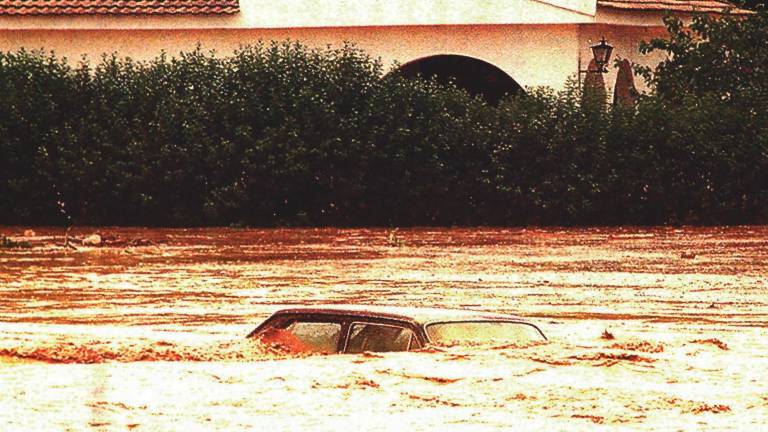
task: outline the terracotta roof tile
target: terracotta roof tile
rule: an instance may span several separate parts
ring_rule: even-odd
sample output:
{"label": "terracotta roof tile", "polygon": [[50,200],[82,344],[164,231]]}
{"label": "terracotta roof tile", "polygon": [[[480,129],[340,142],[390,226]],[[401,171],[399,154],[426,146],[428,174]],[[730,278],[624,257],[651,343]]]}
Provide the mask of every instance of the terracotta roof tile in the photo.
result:
{"label": "terracotta roof tile", "polygon": [[716,13],[722,13],[729,8],[731,13],[738,14],[750,13],[749,11],[737,8],[736,6],[725,1],[713,0],[598,0],[598,6],[617,9],[640,11],[660,11],[689,12]]}
{"label": "terracotta roof tile", "polygon": [[239,12],[239,0],[0,0],[0,15],[136,15],[189,14],[233,14]]}

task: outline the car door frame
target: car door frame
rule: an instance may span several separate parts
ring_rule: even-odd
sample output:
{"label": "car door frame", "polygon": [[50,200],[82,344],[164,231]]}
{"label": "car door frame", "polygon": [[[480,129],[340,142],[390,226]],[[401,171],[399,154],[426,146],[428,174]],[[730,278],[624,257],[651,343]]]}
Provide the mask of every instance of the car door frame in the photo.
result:
{"label": "car door frame", "polygon": [[269,328],[285,328],[274,325],[277,324],[281,326],[285,323],[285,327],[296,320],[315,322],[326,322],[339,323],[341,327],[336,353],[344,353],[347,346],[352,324],[357,323],[381,324],[402,327],[411,330],[416,337],[418,343],[421,348],[425,347],[428,342],[424,328],[413,320],[409,320],[381,317],[363,314],[339,314],[304,312],[293,312],[289,313],[273,315],[246,336],[246,338],[252,338],[257,336]]}

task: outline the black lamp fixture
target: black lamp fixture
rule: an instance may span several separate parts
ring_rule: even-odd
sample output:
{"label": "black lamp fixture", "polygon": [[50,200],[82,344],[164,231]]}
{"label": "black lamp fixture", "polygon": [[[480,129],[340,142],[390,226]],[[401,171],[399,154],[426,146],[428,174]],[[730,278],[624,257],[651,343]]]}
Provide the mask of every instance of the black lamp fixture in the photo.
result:
{"label": "black lamp fixture", "polygon": [[581,86],[581,75],[588,73],[608,73],[608,64],[614,47],[608,44],[604,36],[603,36],[598,44],[596,44],[590,47],[593,54],[593,58],[595,62],[596,68],[595,70],[591,70],[587,69],[583,70],[581,68],[581,60],[579,56],[578,82]]}
{"label": "black lamp fixture", "polygon": [[602,37],[600,43],[592,46],[591,48],[595,62],[597,66],[598,72],[604,73],[608,72],[607,66],[610,59],[612,53],[613,47],[606,42],[605,37]]}

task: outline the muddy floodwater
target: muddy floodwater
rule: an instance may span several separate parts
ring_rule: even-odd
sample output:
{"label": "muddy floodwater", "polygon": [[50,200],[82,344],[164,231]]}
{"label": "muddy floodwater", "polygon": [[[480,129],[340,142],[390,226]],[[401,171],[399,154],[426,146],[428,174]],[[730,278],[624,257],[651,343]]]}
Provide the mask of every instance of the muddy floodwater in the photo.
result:
{"label": "muddy floodwater", "polygon": [[[0,429],[4,431],[130,431],[261,430],[265,431],[396,430],[430,431],[583,430],[764,430],[768,421],[768,227],[717,228],[547,229],[427,229],[385,230],[290,229],[272,230],[201,229],[181,230],[86,228],[69,233],[75,237],[99,232],[105,240],[101,246],[63,247],[63,230],[35,228],[27,248],[0,248]],[[243,337],[273,311],[285,305],[347,303],[460,308],[519,314],[538,324],[551,340],[543,345],[489,349],[451,348],[387,354],[291,356],[265,349]],[[23,240],[25,227],[0,227],[0,234]]]}

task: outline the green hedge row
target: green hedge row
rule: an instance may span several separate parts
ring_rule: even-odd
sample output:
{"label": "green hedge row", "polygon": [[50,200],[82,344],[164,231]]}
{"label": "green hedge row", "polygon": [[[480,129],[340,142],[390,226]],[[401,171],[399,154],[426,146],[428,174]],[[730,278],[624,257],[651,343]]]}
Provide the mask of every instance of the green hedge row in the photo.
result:
{"label": "green hedge row", "polygon": [[386,73],[381,64],[353,47],[310,49],[296,43],[286,42],[244,47],[228,58],[197,50],[172,58],[163,56],[147,63],[109,56],[94,65],[82,63],[75,65],[53,55],[25,51],[0,53],[0,224],[64,224],[180,226],[197,225],[335,225],[339,226],[404,225],[647,224],[675,223],[755,223],[768,221],[768,130],[764,116],[715,97],[692,97],[673,101],[648,95],[633,109],[606,108],[600,103],[583,103],[576,87],[557,93],[539,88],[492,107],[458,89]]}

